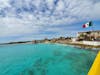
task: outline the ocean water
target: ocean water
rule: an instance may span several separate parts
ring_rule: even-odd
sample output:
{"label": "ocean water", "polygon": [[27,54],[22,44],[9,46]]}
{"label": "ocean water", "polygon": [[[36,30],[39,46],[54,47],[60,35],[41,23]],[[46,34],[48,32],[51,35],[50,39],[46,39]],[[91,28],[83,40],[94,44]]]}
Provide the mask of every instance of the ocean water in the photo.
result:
{"label": "ocean water", "polygon": [[76,48],[68,46],[57,44],[22,44],[18,45],[6,45],[0,46],[0,75],[87,75],[87,73],[89,70],[94,60],[97,53],[92,51],[81,49]]}

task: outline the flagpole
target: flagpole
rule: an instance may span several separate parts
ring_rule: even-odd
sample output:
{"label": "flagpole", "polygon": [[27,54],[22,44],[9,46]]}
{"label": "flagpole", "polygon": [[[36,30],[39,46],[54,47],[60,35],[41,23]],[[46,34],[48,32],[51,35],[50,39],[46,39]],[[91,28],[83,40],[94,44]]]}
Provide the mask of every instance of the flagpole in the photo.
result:
{"label": "flagpole", "polygon": [[[91,20],[92,29],[92,33],[94,30],[94,26],[92,21]],[[93,40],[94,42],[95,37],[94,36],[95,36],[93,32],[93,37],[94,37]]]}
{"label": "flagpole", "polygon": [[94,30],[94,26],[92,21],[91,20],[92,30],[93,32]]}
{"label": "flagpole", "polygon": [[94,27],[92,25],[92,31],[94,31]]}

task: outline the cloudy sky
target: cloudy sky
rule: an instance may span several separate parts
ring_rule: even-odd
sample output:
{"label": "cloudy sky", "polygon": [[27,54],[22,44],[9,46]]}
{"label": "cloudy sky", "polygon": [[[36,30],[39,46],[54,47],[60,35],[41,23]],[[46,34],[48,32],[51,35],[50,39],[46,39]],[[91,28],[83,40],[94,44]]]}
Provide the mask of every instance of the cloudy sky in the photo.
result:
{"label": "cloudy sky", "polygon": [[92,27],[86,28],[82,28],[82,24],[83,24],[91,20],[93,23],[94,30],[100,30],[100,0],[0,0],[0,43],[7,42],[24,40],[41,39],[46,38],[44,37],[50,38],[62,36],[71,36],[75,37],[76,33],[82,31],[88,31],[92,29]]}

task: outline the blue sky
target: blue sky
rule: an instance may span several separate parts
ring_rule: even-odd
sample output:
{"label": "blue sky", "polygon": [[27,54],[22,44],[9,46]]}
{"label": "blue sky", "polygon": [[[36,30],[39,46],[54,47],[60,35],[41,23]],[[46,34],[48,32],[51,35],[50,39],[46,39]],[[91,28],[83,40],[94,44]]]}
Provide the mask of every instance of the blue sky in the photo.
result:
{"label": "blue sky", "polygon": [[86,28],[82,28],[82,25],[87,22],[91,20],[93,23],[94,30],[100,30],[100,0],[0,0],[0,43],[15,41],[20,41],[38,39],[42,39],[46,37],[48,38],[52,38],[56,37],[65,36],[65,37],[70,36],[74,37],[76,36],[77,32],[85,31],[89,31],[93,28],[92,27]]}

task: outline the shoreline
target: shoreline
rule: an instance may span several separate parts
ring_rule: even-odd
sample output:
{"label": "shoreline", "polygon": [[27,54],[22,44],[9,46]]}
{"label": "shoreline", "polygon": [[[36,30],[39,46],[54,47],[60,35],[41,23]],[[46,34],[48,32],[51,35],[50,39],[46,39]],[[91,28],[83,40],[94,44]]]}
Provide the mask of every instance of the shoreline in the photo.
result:
{"label": "shoreline", "polygon": [[23,42],[19,43],[21,42],[10,43],[6,43],[0,44],[0,46],[9,45],[24,44],[37,44],[41,43],[48,44],[58,44],[62,45],[69,46],[77,48],[84,49],[89,50],[87,49],[94,51],[99,51],[100,50],[100,46],[87,45],[73,42],[64,43],[56,42],[44,42],[46,41],[42,42],[44,41],[40,42],[34,43],[30,41],[26,42]]}
{"label": "shoreline", "polygon": [[100,44],[99,46],[89,45],[77,43],[70,43],[72,44],[68,44],[74,47],[84,49],[88,49],[97,51],[100,50]]}
{"label": "shoreline", "polygon": [[[100,47],[98,48],[88,45],[84,45],[84,47],[82,43],[81,45],[70,44],[58,43],[49,43],[52,44],[57,44],[65,46],[70,46],[76,48],[82,49],[95,51],[99,51],[100,49]],[[89,46],[90,46],[90,47],[89,48]]]}

